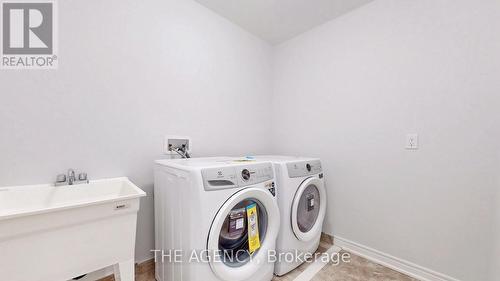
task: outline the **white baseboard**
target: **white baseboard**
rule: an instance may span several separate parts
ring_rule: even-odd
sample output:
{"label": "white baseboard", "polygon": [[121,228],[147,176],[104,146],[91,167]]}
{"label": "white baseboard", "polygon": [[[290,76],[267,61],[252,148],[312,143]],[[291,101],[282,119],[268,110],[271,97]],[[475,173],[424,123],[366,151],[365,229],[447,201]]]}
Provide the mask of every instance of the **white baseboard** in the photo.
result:
{"label": "white baseboard", "polygon": [[334,236],[334,244],[349,252],[367,259],[417,279],[424,281],[460,281],[460,280],[418,265],[413,263],[390,255],[363,245],[357,243],[338,236]]}

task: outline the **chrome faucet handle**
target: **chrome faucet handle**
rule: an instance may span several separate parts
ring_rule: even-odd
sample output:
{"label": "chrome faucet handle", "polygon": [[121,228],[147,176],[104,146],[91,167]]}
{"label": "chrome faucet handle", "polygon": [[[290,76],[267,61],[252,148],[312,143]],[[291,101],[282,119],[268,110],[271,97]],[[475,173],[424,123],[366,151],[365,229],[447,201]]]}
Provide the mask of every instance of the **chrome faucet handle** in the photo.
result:
{"label": "chrome faucet handle", "polygon": [[55,186],[59,186],[66,185],[67,183],[67,176],[64,174],[60,174],[58,175],[57,175],[56,179]]}
{"label": "chrome faucet handle", "polygon": [[87,173],[80,173],[78,177],[78,180],[81,181],[86,181],[88,180],[87,175]]}
{"label": "chrome faucet handle", "polygon": [[67,178],[65,174],[61,174],[57,175],[56,179],[56,183],[62,183],[66,182]]}

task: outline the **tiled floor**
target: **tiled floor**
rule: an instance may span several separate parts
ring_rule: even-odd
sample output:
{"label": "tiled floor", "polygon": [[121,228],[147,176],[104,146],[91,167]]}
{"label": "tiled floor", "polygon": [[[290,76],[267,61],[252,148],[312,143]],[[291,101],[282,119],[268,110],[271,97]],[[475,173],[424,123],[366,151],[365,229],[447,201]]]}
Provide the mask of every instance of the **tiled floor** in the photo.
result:
{"label": "tiled floor", "polygon": [[[311,281],[417,281],[419,280],[407,276],[358,256],[350,254],[350,262],[346,263],[341,263],[337,265],[330,263],[323,267],[314,277]],[[154,274],[154,264],[151,260],[138,266],[136,270],[136,281],[155,281]],[[271,281],[292,281],[310,265],[310,263],[305,263],[293,271],[281,277],[276,277]],[[323,237],[318,251],[323,252],[331,247],[331,241],[329,241],[327,237]],[[111,276],[98,281],[115,281]]]}
{"label": "tiled floor", "polygon": [[[143,263],[139,265],[136,265],[136,271],[135,269],[136,277],[136,281],[155,281],[154,272],[155,272],[154,268],[154,264],[153,260],[151,260]],[[115,281],[115,278],[112,276],[108,276],[108,277],[98,280],[99,281]]]}
{"label": "tiled floor", "polygon": [[336,266],[332,265],[327,265],[318,273],[315,276],[311,281],[419,281],[417,280],[383,266],[369,261],[361,257],[357,256],[351,254],[351,258],[349,263],[342,263]]}
{"label": "tiled floor", "polygon": [[[372,262],[361,257],[349,253],[350,258],[348,263],[340,263],[337,265],[330,263],[324,266],[314,277],[311,281],[419,281],[416,279],[412,278],[383,266]],[[304,263],[293,271],[281,277],[276,277],[271,281],[292,281],[305,270],[306,270],[310,263]],[[319,247],[318,252],[324,252],[332,246],[332,241],[327,236],[323,236]]]}

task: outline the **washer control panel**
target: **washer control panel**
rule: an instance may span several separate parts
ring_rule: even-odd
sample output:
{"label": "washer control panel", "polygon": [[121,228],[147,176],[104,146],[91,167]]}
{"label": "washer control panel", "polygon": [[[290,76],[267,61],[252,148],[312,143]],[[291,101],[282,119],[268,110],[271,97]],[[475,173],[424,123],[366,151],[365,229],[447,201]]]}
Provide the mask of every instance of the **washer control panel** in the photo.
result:
{"label": "washer control panel", "polygon": [[240,165],[202,169],[202,175],[204,187],[206,191],[248,186],[257,184],[274,179],[274,172],[271,163],[254,163],[256,164]]}
{"label": "washer control panel", "polygon": [[204,187],[205,190],[216,190],[220,189],[233,188],[238,186],[238,182],[236,172],[234,167],[221,167],[219,168],[211,168],[202,170],[202,175]]}
{"label": "washer control panel", "polygon": [[243,169],[241,173],[242,178],[244,181],[248,181],[250,179],[251,175],[250,171],[247,169]]}
{"label": "washer control panel", "polygon": [[287,163],[288,174],[290,178],[302,177],[312,175],[318,174],[322,173],[322,168],[320,160],[314,160],[310,161],[301,161],[297,162]]}

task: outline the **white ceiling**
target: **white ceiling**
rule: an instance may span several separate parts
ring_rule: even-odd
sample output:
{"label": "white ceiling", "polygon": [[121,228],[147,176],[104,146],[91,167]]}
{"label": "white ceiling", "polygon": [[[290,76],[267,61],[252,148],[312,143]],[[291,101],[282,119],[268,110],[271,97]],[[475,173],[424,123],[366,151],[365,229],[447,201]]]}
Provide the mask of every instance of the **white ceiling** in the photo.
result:
{"label": "white ceiling", "polygon": [[314,27],[348,12],[373,0],[194,0],[205,6],[274,45],[287,40]]}

